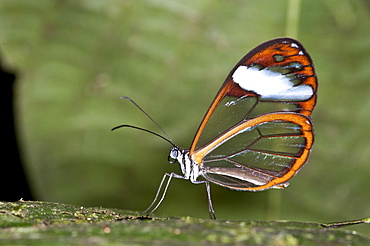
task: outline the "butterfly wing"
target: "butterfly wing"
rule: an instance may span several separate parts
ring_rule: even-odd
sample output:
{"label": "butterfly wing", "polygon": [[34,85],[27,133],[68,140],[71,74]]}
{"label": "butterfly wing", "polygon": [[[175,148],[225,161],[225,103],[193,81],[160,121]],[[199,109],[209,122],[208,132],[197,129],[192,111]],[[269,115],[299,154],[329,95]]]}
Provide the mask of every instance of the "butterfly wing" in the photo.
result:
{"label": "butterfly wing", "polygon": [[275,187],[282,187],[299,169],[307,160],[313,141],[312,123],[309,117],[316,103],[317,80],[311,58],[299,42],[289,38],[280,38],[263,43],[244,56],[231,71],[212,103],[199,127],[190,149],[190,154],[201,167],[204,177],[213,182],[233,189],[246,190],[260,190]]}

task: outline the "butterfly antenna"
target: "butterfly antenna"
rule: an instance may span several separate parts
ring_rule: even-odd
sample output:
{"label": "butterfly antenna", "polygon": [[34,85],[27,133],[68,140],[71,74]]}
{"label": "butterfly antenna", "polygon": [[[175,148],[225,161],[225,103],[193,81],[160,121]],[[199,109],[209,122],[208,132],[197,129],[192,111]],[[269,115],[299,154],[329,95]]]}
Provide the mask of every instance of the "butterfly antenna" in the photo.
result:
{"label": "butterfly antenna", "polygon": [[130,125],[121,125],[113,128],[112,131],[122,127],[128,127],[148,132],[159,137],[160,137],[168,142],[172,145],[174,146],[174,144],[172,140],[169,136],[159,124],[147,113],[134,101],[129,97],[121,97],[121,99],[126,99],[130,101],[132,103],[143,113],[160,129],[165,136],[165,137],[152,131],[142,128]]}
{"label": "butterfly antenna", "polygon": [[131,125],[121,125],[117,126],[111,129],[111,131],[113,131],[120,128],[125,127],[127,127],[143,131],[150,133],[159,137],[170,143],[171,145],[175,146],[171,139],[167,139],[167,138],[161,135],[147,129],[146,129],[139,127]]}

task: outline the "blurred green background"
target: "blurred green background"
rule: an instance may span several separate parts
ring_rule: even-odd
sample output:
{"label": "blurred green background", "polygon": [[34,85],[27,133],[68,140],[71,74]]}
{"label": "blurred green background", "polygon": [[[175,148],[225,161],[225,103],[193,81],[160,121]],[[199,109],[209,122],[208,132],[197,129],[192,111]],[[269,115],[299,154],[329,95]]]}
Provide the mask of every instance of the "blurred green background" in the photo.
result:
{"label": "blurred green background", "polygon": [[[180,172],[178,165],[171,165],[166,162],[170,145],[156,136],[130,129],[110,130],[114,125],[131,124],[159,132],[155,125],[128,101],[120,100],[120,96],[130,96],[156,120],[179,146],[188,147],[205,112],[229,71],[243,55],[263,41],[295,33],[287,28],[287,23],[298,29],[296,37],[302,42],[314,60],[319,80],[318,103],[313,115],[315,126],[316,140],[309,163],[292,179],[289,188],[255,193],[233,191],[215,185],[211,186],[214,205],[218,219],[281,219],[303,221],[340,221],[370,216],[370,123],[370,0],[303,0],[297,14],[299,22],[287,21],[290,1],[200,0],[196,1],[180,0],[107,0],[57,0],[1,0],[0,5],[0,49],[4,66],[18,73],[16,84],[18,137],[32,190],[36,199],[88,206],[114,207],[142,211],[150,204],[164,172]],[[191,216],[208,218],[205,185],[195,185],[183,180],[173,180],[165,200],[156,213],[171,216]],[[365,226],[352,227],[370,235],[370,228]]]}

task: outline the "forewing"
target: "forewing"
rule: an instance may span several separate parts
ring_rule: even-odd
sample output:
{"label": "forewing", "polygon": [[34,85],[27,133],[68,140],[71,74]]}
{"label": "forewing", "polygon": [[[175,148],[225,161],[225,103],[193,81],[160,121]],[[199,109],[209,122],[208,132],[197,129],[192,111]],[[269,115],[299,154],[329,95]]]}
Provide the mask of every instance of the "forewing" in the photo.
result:
{"label": "forewing", "polygon": [[196,154],[197,151],[207,145],[217,140],[220,135],[228,131],[236,125],[242,122],[259,116],[267,113],[276,112],[292,112],[301,114],[309,117],[316,103],[317,80],[315,74],[312,62],[310,57],[301,44],[296,40],[288,38],[280,38],[269,41],[258,46],[242,58],[231,71],[216,96],[202,121],[195,136],[190,149],[190,154]]}

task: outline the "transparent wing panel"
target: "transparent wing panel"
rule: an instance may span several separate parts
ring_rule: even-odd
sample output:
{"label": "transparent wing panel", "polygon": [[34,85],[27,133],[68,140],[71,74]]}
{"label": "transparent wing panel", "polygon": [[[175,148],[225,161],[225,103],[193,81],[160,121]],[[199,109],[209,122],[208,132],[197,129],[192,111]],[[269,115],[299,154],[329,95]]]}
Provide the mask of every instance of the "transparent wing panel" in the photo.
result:
{"label": "transparent wing panel", "polygon": [[199,139],[196,149],[206,144],[214,139],[227,129],[229,129],[237,124],[242,121],[249,112],[254,106],[257,102],[257,97],[246,97],[238,98],[226,96],[219,104],[214,111],[206,125]]}
{"label": "transparent wing panel", "polygon": [[236,135],[224,142],[214,149],[203,158],[203,165],[205,172],[204,177],[215,183],[220,182],[227,186],[256,187],[267,183],[276,178],[284,176],[301,156],[306,147],[306,138],[304,137],[302,127],[298,124],[290,122],[278,121],[273,121],[260,124],[246,130]]}

